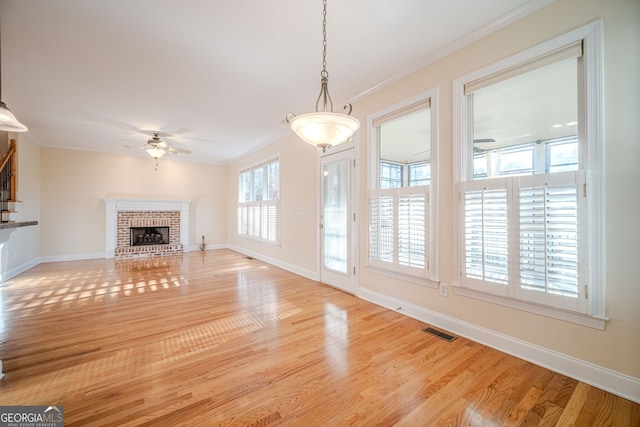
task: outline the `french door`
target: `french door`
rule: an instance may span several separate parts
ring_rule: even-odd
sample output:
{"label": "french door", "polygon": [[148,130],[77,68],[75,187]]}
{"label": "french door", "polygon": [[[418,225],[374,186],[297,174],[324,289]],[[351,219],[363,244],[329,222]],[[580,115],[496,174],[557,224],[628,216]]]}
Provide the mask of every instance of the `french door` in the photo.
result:
{"label": "french door", "polygon": [[357,176],[355,164],[355,148],[335,153],[329,154],[321,158],[321,192],[320,231],[321,256],[320,281],[355,295],[357,284],[355,265],[356,220],[355,209],[355,177]]}

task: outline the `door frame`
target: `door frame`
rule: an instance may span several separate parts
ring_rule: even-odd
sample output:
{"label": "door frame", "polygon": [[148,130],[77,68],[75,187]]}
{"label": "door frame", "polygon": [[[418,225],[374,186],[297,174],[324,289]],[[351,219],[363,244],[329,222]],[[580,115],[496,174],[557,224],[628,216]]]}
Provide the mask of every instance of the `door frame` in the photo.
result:
{"label": "door frame", "polygon": [[[319,178],[318,182],[317,201],[317,228],[318,254],[317,261],[318,281],[346,292],[356,295],[359,285],[359,234],[360,215],[359,214],[359,175],[360,173],[358,152],[357,135],[354,135],[351,141],[333,148],[327,149],[326,152],[318,151],[317,164],[317,171]],[[330,160],[331,156],[347,152],[349,153],[351,177],[351,201],[349,209],[352,218],[350,231],[349,254],[350,258],[348,262],[350,273],[349,285],[347,289],[332,282],[331,273],[324,270],[323,265],[323,238],[322,234],[323,198],[323,164],[324,160]]]}

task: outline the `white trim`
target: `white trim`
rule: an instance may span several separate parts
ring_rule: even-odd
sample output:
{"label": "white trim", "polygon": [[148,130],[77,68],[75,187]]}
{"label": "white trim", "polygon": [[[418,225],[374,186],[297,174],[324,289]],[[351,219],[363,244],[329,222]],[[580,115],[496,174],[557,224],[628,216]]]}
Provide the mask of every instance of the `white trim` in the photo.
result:
{"label": "white trim", "polygon": [[[587,178],[588,197],[592,200],[587,203],[588,235],[598,243],[595,245],[589,242],[589,258],[587,262],[587,277],[593,280],[588,284],[590,297],[588,310],[588,314],[604,315],[606,311],[605,297],[606,279],[605,263],[604,258],[606,253],[605,218],[606,207],[605,178],[604,97],[604,24],[602,19],[587,25],[583,46],[583,55],[590,65],[584,69],[586,103],[589,107],[585,113],[587,122],[585,139],[588,145],[587,150]],[[599,283],[596,287],[594,282]]]}
{"label": "white trim", "polygon": [[471,32],[428,55],[413,65],[364,91],[347,101],[349,103],[354,104],[371,94],[402,79],[407,76],[455,52],[508,25],[517,21],[543,7],[553,2],[555,0],[530,0],[521,6],[507,13],[485,25]]}
{"label": "white trim", "polygon": [[46,256],[40,257],[37,264],[49,262],[72,261],[105,258],[113,258],[113,256],[109,257],[103,252],[96,252],[94,253],[79,253],[62,255]]}
{"label": "white trim", "polygon": [[[426,280],[416,277],[407,281],[429,286],[434,283],[436,288],[439,280],[439,252],[438,248],[439,236],[439,182],[438,175],[439,167],[438,163],[439,157],[439,87],[434,87],[401,101],[377,111],[367,116],[367,146],[368,150],[367,167],[367,198],[369,202],[366,215],[367,229],[371,227],[371,194],[378,189],[379,175],[379,148],[378,137],[374,123],[378,119],[392,114],[397,111],[405,109],[410,106],[429,100],[430,142],[431,156],[430,160],[431,174],[431,182],[426,191],[427,218],[426,241],[427,251],[424,269],[421,269],[427,278]],[[369,255],[366,265],[371,271],[382,273],[385,267],[372,265]],[[398,275],[409,278],[394,268],[390,268],[387,275],[395,277],[392,272],[396,271]],[[371,235],[370,230],[367,234],[367,248],[370,252],[371,244]],[[408,190],[420,187],[402,187]]]}
{"label": "white trim", "polygon": [[[280,154],[278,153],[276,157],[269,157],[269,159],[251,166],[244,169],[240,169],[237,173],[238,181],[238,188],[235,215],[235,235],[239,238],[243,238],[277,247],[281,247],[281,191]],[[263,173],[263,187],[267,189],[268,177],[267,167],[274,163],[278,163],[278,197],[260,200],[244,201],[240,200],[241,196],[240,191],[242,177],[245,173],[252,172],[260,169]],[[266,238],[262,237],[262,232],[263,214],[262,209],[264,204],[271,205],[275,205],[277,218],[276,223],[276,237],[274,242]],[[260,232],[258,236],[249,234],[248,223],[248,214],[250,206],[258,206],[260,210]],[[242,227],[247,229],[247,233],[239,233],[240,222],[238,220],[238,215],[239,209],[246,207],[247,216]],[[252,179],[252,192],[251,199],[255,198],[253,183]]]}
{"label": "white trim", "polygon": [[640,379],[546,348],[469,323],[371,290],[359,288],[358,297],[373,303],[401,313],[416,319],[464,337],[543,367],[586,383],[640,404]]}
{"label": "white trim", "polygon": [[[113,256],[109,257],[105,252],[96,252],[92,253],[79,253],[63,255],[45,256],[31,262],[28,267],[23,270],[19,271],[11,276],[12,277],[38,265],[41,263],[52,262],[57,262],[74,261],[105,258],[114,258]],[[225,244],[206,244],[206,250],[225,249],[229,246]],[[188,245],[183,247],[183,252],[189,252],[200,251],[200,245]],[[177,254],[167,254],[165,255],[156,255],[159,256],[172,256]],[[133,258],[124,258],[129,260]]]}
{"label": "white trim", "polygon": [[359,155],[359,132],[356,132],[349,142],[339,145],[333,150],[329,149],[325,152],[318,150],[317,172],[316,176],[321,178],[317,180],[317,197],[318,203],[317,208],[318,214],[317,218],[319,223],[324,214],[324,185],[323,168],[326,162],[330,162],[342,160],[347,160],[349,172],[348,177],[349,194],[348,209],[348,227],[349,241],[347,268],[346,274],[324,268],[324,252],[322,229],[317,227],[318,236],[317,257],[317,280],[346,292],[355,294],[359,285],[359,270],[358,266],[359,254],[359,230],[360,218],[358,201],[360,160]]}
{"label": "white trim", "polygon": [[115,249],[117,245],[117,212],[124,211],[180,211],[180,243],[184,246],[189,244],[189,213],[190,201],[186,200],[121,199],[115,198],[104,198],[106,213],[106,225],[105,229],[106,235],[106,241],[105,258],[113,258],[115,255]]}
{"label": "white trim", "polygon": [[[461,100],[464,96],[464,85],[468,83],[528,61],[536,57],[542,56],[551,51],[579,40],[586,39],[591,41],[595,34],[596,40],[602,29],[602,20],[598,20],[574,30],[525,50],[471,72],[454,80],[454,88],[457,86],[462,86],[462,93],[454,98],[454,102]],[[589,61],[594,61],[598,54],[593,49],[603,49],[599,45],[593,48],[591,54],[594,58],[589,58]],[[601,65],[600,61],[595,62]]]}
{"label": "white trim", "polygon": [[[224,244],[206,244],[205,247],[205,251],[219,249],[224,249],[228,248],[228,245]],[[186,245],[188,246],[183,246],[183,252],[192,252],[201,251],[200,246],[201,245]]]}
{"label": "white trim", "polygon": [[[587,169],[587,175],[590,201],[587,205],[588,229],[586,235],[588,239],[585,263],[588,271],[583,282],[578,284],[582,290],[585,285],[589,286],[590,299],[582,302],[590,319],[599,319],[594,322],[581,320],[573,322],[604,329],[605,302],[604,241],[604,212],[603,159],[604,152],[603,125],[603,61],[603,20],[599,19],[569,32],[462,76],[453,80],[454,148],[454,284],[463,286],[467,285],[463,272],[464,255],[463,228],[462,224],[463,204],[461,197],[464,182],[471,181],[469,162],[471,157],[467,150],[470,132],[468,116],[472,100],[463,94],[465,84],[514,66],[576,41],[583,40],[583,49],[585,81],[584,88],[586,110],[579,113],[579,121],[587,123],[587,130],[583,129],[579,139],[587,142],[587,162],[581,161],[580,169]],[[470,291],[467,296],[478,295]],[[575,319],[585,319],[578,314]],[[535,313],[547,315],[540,310]],[[555,315],[548,314],[552,317],[559,318]]]}
{"label": "white trim", "polygon": [[0,274],[0,283],[4,282],[11,279],[16,276],[38,265],[41,262],[37,259],[33,259],[19,266],[10,269]]}
{"label": "white trim", "polygon": [[439,125],[440,121],[439,114],[440,107],[439,100],[439,86],[428,92],[431,106],[430,111],[431,116],[430,137],[430,145],[431,153],[430,157],[431,179],[431,184],[429,187],[428,198],[427,202],[429,207],[428,215],[429,219],[428,230],[427,230],[429,238],[428,245],[428,263],[427,267],[429,279],[437,286],[440,278],[439,274],[440,234],[440,195],[440,181],[439,177],[440,165],[440,152]]}
{"label": "white trim", "polygon": [[384,276],[410,283],[435,289],[439,288],[439,282],[430,280],[430,279],[423,277],[413,276],[408,274],[404,274],[399,272],[384,268],[369,264],[366,265],[367,270],[373,273]]}
{"label": "white trim", "polygon": [[545,316],[601,330],[604,330],[608,318],[587,315],[577,312],[567,311],[544,305],[540,305],[522,300],[503,297],[497,295],[485,293],[474,289],[459,287],[454,287],[455,294],[480,300],[528,312]]}
{"label": "white trim", "polygon": [[314,281],[319,281],[319,277],[318,273],[310,270],[300,268],[300,267],[287,263],[277,259],[266,256],[264,254],[233,245],[228,245],[227,248],[228,248],[242,254],[250,256],[259,260],[307,278]]}

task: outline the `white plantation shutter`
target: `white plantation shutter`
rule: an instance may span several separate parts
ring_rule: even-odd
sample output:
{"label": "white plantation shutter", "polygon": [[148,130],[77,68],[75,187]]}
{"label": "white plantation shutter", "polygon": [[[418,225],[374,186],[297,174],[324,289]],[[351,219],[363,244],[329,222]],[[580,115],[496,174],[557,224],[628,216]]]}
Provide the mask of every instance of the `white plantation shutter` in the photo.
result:
{"label": "white plantation shutter", "polygon": [[393,213],[394,207],[394,198],[389,195],[380,194],[371,198],[371,234],[370,238],[371,258],[373,265],[378,261],[387,262],[385,263],[393,262],[394,246],[394,217]]}
{"label": "white plantation shutter", "polygon": [[276,159],[240,173],[239,178],[239,198],[237,223],[237,231],[240,236],[252,238],[275,244],[279,241],[279,160]]}
{"label": "white plantation shutter", "polygon": [[463,202],[464,214],[462,218],[464,258],[461,270],[464,285],[481,291],[576,311],[585,311],[580,280],[585,267],[578,262],[581,244],[579,237],[581,226],[584,222],[584,198],[579,191],[584,183],[584,173],[571,171],[551,174],[501,178],[463,183],[461,198]]}
{"label": "white plantation shutter", "polygon": [[277,201],[271,201],[262,203],[261,208],[262,223],[261,234],[261,239],[276,243],[277,239],[277,225],[278,221],[277,212],[278,214],[277,205]]}
{"label": "white plantation shutter", "polygon": [[256,237],[260,237],[260,204],[252,204],[248,206],[249,211],[248,232],[249,236]]}
{"label": "white plantation shutter", "polygon": [[[604,330],[606,287],[604,237],[604,171],[602,45],[603,22],[596,21],[454,80],[456,133],[454,149],[456,186],[460,196],[455,202],[456,227],[455,254],[460,294]],[[503,119],[518,115],[518,120],[498,120],[494,125],[486,126],[487,110],[505,112]],[[543,117],[549,123],[557,123],[552,134],[536,126]],[[532,99],[542,95],[549,102],[535,106]],[[476,144],[485,138],[498,140],[495,145]],[[511,126],[509,135],[501,134],[507,121]],[[524,148],[533,145],[532,159]],[[491,207],[502,206],[503,214]],[[501,178],[491,173],[492,165]]]}
{"label": "white plantation shutter", "polygon": [[578,310],[580,305],[580,286],[581,268],[578,262],[580,245],[579,234],[581,225],[582,197],[578,190],[582,185],[579,172],[566,172],[551,175],[520,178],[519,201],[519,288],[516,293],[520,298],[568,309]]}
{"label": "white plantation shutter", "polygon": [[248,210],[246,205],[240,205],[238,208],[238,216],[237,220],[238,234],[244,235],[247,234],[247,220]]}
{"label": "white plantation shutter", "polygon": [[508,192],[506,179],[500,179],[471,182],[467,183],[462,195],[464,213],[463,217],[464,225],[464,276],[468,284],[475,284],[485,290],[492,287],[503,295],[507,293],[506,287],[495,288],[495,285],[506,285],[508,281],[509,270],[508,213]]}
{"label": "white plantation shutter", "polygon": [[398,205],[398,264],[414,267],[425,268],[426,226],[426,198],[425,194],[410,194],[399,196]]}
{"label": "white plantation shutter", "polygon": [[422,277],[426,277],[427,265],[426,261],[428,212],[428,187],[398,188],[372,191],[370,206],[370,222],[371,226],[370,235],[370,265],[378,266],[405,274]]}

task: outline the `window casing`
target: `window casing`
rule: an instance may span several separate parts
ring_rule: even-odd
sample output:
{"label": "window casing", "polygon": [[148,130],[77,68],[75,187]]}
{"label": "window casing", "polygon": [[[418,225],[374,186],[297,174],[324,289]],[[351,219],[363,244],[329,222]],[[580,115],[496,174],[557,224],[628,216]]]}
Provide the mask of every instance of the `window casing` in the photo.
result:
{"label": "window casing", "polygon": [[436,149],[436,133],[437,114],[434,110],[437,103],[437,91],[434,90],[398,104],[376,114],[369,118],[370,135],[369,214],[370,225],[369,242],[369,266],[383,273],[419,283],[429,283],[424,280],[436,280],[437,272],[435,259],[437,251],[429,249],[435,247],[438,232],[434,230],[436,221],[430,203],[436,193],[431,179],[432,167],[431,159]]}
{"label": "window casing", "polygon": [[596,22],[489,67],[456,80],[453,85],[456,102],[456,143],[454,150],[459,197],[456,203],[456,257],[459,268],[458,284],[463,288],[505,298],[504,303],[514,300],[600,317],[604,315],[604,285],[600,269],[601,215],[602,138],[601,95],[601,24]]}
{"label": "window casing", "polygon": [[239,199],[238,204],[237,231],[238,235],[273,244],[279,243],[279,159],[275,159],[239,173]]}

